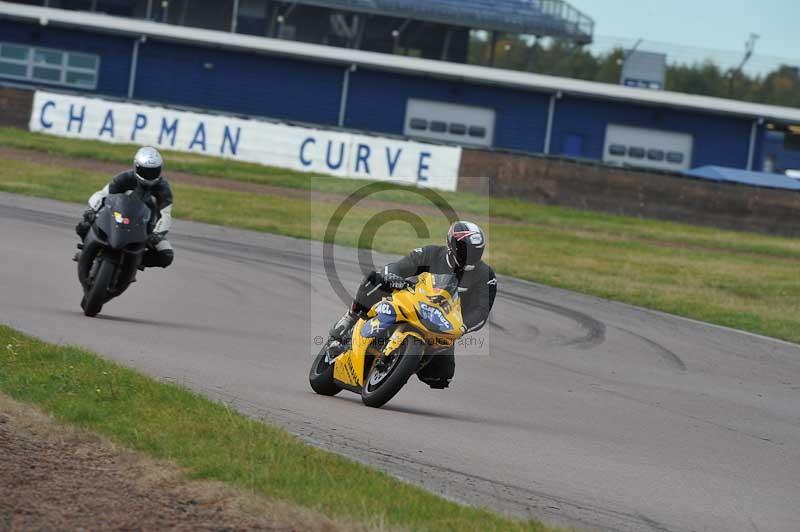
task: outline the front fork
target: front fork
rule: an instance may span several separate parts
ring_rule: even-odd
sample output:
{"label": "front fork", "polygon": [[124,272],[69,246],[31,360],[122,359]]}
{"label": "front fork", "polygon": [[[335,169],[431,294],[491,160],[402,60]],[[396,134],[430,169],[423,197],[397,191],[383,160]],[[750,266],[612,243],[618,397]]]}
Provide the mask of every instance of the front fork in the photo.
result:
{"label": "front fork", "polygon": [[100,267],[102,263],[102,258],[103,254],[101,249],[95,256],[87,279],[87,283],[89,286],[93,285]]}
{"label": "front fork", "polygon": [[[392,358],[405,342],[423,342],[425,341],[420,334],[412,327],[406,324],[399,324],[393,330],[389,332],[384,339],[385,344],[382,348],[378,349],[373,346],[368,351],[368,355],[373,355],[373,360],[368,363],[369,367],[365,374],[369,374],[372,368],[376,366],[380,366],[390,362]],[[421,369],[431,361],[435,351],[431,349],[425,349],[424,354],[417,369]]]}

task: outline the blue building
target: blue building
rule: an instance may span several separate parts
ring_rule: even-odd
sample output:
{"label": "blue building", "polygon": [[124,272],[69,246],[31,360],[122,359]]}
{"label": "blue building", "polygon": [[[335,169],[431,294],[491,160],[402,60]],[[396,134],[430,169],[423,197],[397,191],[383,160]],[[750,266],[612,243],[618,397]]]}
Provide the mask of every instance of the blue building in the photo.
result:
{"label": "blue building", "polygon": [[487,57],[472,57],[491,65],[495,62],[494,52],[499,39],[510,36],[553,37],[583,45],[592,42],[594,21],[564,0],[11,0],[17,3],[143,19],[178,25],[380,52],[469,63],[469,46],[479,39],[483,45],[489,43]]}
{"label": "blue building", "polygon": [[[676,171],[709,165],[761,170],[768,156],[792,161],[800,119],[800,110],[700,96],[619,86],[419,58],[386,54],[105,15],[0,2],[0,82],[52,88],[126,99],[364,131],[487,148],[549,154]],[[782,132],[780,150],[776,146],[774,131]],[[785,168],[782,162],[774,161],[774,167]]]}

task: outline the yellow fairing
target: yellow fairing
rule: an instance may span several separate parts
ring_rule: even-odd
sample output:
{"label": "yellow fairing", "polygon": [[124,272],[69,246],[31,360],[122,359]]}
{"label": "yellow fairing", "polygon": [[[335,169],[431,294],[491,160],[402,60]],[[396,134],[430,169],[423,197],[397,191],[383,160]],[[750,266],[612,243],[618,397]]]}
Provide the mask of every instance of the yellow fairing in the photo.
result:
{"label": "yellow fairing", "polygon": [[[372,362],[376,356],[392,354],[410,335],[435,347],[449,346],[461,335],[462,321],[460,298],[435,285],[435,277],[427,273],[423,273],[418,276],[418,281],[413,289],[399,290],[375,305],[369,312],[367,320],[359,320],[353,328],[351,348],[336,359],[334,366],[334,379],[340,383],[353,388],[361,388],[369,371],[366,362]],[[361,335],[367,322],[373,331],[380,327],[379,313],[387,314],[387,311],[394,314],[395,323],[399,325],[380,352],[373,344],[374,339]],[[419,317],[427,312],[444,318],[449,325],[449,329],[430,330]],[[390,305],[391,309],[381,306]]]}
{"label": "yellow fairing", "polygon": [[353,331],[351,348],[335,360],[334,375],[334,379],[339,382],[353,386],[362,386],[364,381],[364,364],[366,357],[366,352],[373,339],[363,337],[361,333],[365,320],[358,321],[354,327]]}
{"label": "yellow fairing", "polygon": [[400,327],[395,330],[387,343],[383,351],[383,355],[389,355],[401,346],[406,339],[410,336],[416,337],[419,341],[426,341],[422,334],[407,327]]}
{"label": "yellow fairing", "polygon": [[[434,277],[428,273],[423,273],[418,276],[418,280],[413,292],[409,290],[398,291],[393,294],[391,301],[398,317],[398,322],[405,321],[424,334],[424,339],[430,342],[435,341],[450,344],[462,335],[461,330],[463,323],[460,298],[451,296],[446,290],[434,287]],[[420,320],[418,310],[423,304],[440,310],[452,327],[443,331],[431,331]],[[374,307],[370,312],[374,312]]]}

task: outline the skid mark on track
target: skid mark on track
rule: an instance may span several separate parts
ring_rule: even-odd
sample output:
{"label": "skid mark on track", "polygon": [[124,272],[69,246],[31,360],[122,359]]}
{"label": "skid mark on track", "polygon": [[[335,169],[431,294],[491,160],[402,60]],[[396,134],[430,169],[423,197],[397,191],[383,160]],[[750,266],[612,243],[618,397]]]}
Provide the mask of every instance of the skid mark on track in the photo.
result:
{"label": "skid mark on track", "polygon": [[488,325],[490,328],[500,332],[504,335],[515,339],[522,342],[527,343],[534,341],[541,335],[541,330],[531,322],[523,322],[524,330],[510,330],[496,321],[490,318],[488,321]]}
{"label": "skid mark on track", "polygon": [[504,327],[498,323],[491,319],[488,320],[488,325],[491,327],[495,328],[500,331],[506,333],[509,331]]}
{"label": "skid mark on track", "polygon": [[654,349],[654,351],[659,354],[661,359],[671,367],[681,372],[686,372],[687,370],[685,363],[677,354],[660,344],[646,337],[624,328],[618,327],[613,327],[638,339]]}
{"label": "skid mark on track", "polygon": [[500,291],[500,296],[524,305],[531,306],[559,315],[575,322],[586,334],[566,340],[562,345],[570,346],[574,346],[585,349],[593,348],[601,344],[605,341],[606,326],[601,322],[582,312],[531,297],[512,292]]}
{"label": "skid mark on track", "polygon": [[653,531],[660,532],[671,532],[666,526],[651,519],[641,514],[636,514],[639,519],[640,519],[649,526],[650,526]]}

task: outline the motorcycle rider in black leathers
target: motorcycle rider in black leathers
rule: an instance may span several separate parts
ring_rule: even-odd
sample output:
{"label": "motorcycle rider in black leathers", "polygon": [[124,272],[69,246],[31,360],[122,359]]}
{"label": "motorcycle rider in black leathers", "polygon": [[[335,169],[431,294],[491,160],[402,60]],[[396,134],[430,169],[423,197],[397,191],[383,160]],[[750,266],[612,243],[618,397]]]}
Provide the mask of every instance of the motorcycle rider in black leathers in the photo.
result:
{"label": "motorcycle rider in black leathers", "polygon": [[107,186],[93,194],[88,201],[90,208],[84,212],[83,219],[76,227],[76,233],[83,240],[91,227],[97,213],[103,205],[104,199],[110,194],[124,193],[142,187],[146,188],[153,200],[155,222],[148,240],[147,249],[142,259],[141,267],[167,267],[172,263],[174,256],[173,249],[166,236],[171,226],[173,197],[169,184],[162,175],[163,159],[158,151],[151,147],[142,147],[136,152],[132,169],[116,175]]}
{"label": "motorcycle rider in black leathers", "polygon": [[[446,247],[433,245],[417,248],[397,262],[386,265],[381,271],[374,271],[367,275],[359,286],[356,297],[347,313],[331,329],[331,352],[336,353],[345,341],[345,337],[359,318],[364,317],[369,309],[390,291],[405,287],[405,278],[428,272],[435,274],[456,274],[459,280],[459,291],[465,333],[472,333],[483,327],[486,323],[496,295],[497,281],[493,270],[481,260],[486,243],[484,232],[475,224],[464,220],[453,224],[448,231]],[[432,388],[440,389],[447,388],[455,372],[454,346],[447,349],[437,356],[418,373],[418,378]]]}

